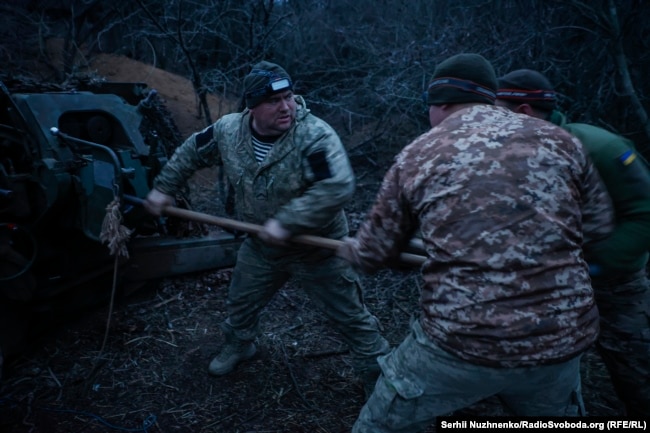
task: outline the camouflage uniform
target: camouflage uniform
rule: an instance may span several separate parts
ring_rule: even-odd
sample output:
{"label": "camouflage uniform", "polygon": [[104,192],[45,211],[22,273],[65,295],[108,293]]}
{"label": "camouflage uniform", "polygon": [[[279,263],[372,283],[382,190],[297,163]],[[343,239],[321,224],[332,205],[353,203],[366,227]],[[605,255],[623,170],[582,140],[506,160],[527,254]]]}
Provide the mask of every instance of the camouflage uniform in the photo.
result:
{"label": "camouflage uniform", "polygon": [[376,202],[354,240],[357,246],[348,253],[353,263],[368,272],[391,262],[415,231],[420,229],[428,258],[422,269],[424,282],[420,300],[421,314],[408,339],[380,361],[383,373],[355,425],[353,432],[415,432],[438,416],[469,405],[491,395],[499,395],[518,415],[562,415],[579,413],[579,357],[597,339],[598,315],[581,246],[585,243],[596,243],[610,232],[612,223],[611,204],[599,177],[578,141],[565,131],[545,121],[512,113],[506,109],[482,104],[458,110],[404,149],[386,175]]}
{"label": "camouflage uniform", "polygon": [[618,397],[624,402],[628,417],[650,416],[650,291],[646,268],[648,262],[650,241],[650,171],[647,165],[635,151],[632,143],[620,136],[591,125],[579,123],[567,123],[564,114],[554,110],[548,120],[570,131],[583,143],[606,186],[613,203],[616,220],[616,226],[610,236],[596,248],[587,251],[587,261],[598,270],[591,278],[601,319],[600,324],[601,332],[596,346],[606,364]]}
{"label": "camouflage uniform", "polygon": [[[262,163],[256,161],[253,149],[250,125],[250,110],[224,116],[212,125],[188,138],[170,159],[154,182],[155,189],[170,195],[179,190],[197,169],[221,164],[228,179],[234,188],[237,216],[244,221],[260,224],[273,217],[294,234],[307,234],[338,239],[348,235],[347,220],[342,208],[354,192],[354,177],[346,152],[335,131],[325,122],[311,114],[301,96],[296,96],[297,108],[296,120],[291,128],[277,140]],[[228,339],[251,342],[259,333],[259,314],[272,297],[291,276],[296,277],[314,303],[333,323],[349,346],[353,357],[353,364],[360,373],[376,366],[376,356],[389,350],[387,341],[379,334],[377,322],[364,305],[358,276],[347,262],[335,256],[333,252],[314,247],[281,247],[268,245],[256,238],[247,238],[240,248],[227,298],[228,318],[222,326]]]}

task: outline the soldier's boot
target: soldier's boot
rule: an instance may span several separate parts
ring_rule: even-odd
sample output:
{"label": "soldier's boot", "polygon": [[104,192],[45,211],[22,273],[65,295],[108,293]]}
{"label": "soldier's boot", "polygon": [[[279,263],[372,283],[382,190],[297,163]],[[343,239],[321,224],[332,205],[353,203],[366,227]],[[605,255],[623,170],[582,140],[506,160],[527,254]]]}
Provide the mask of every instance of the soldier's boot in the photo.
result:
{"label": "soldier's boot", "polygon": [[376,341],[375,346],[371,352],[375,353],[372,355],[359,355],[353,353],[352,360],[352,364],[359,382],[363,388],[365,399],[366,402],[373,392],[377,381],[382,373],[378,360],[379,356],[388,354],[390,352],[391,348],[387,340],[380,336]]}
{"label": "soldier's boot", "polygon": [[382,371],[378,368],[377,369],[367,370],[359,373],[358,376],[363,388],[365,400],[364,401],[368,400],[373,392],[377,381]]}
{"label": "soldier's boot", "polygon": [[220,353],[213,358],[209,365],[208,370],[209,374],[216,376],[221,376],[230,373],[240,362],[245,361],[253,357],[257,351],[255,344],[251,341],[244,341],[232,338],[234,339],[227,339]]}
{"label": "soldier's boot", "polygon": [[353,367],[358,381],[362,387],[364,392],[364,401],[368,400],[373,392],[377,381],[382,372],[375,356],[370,357],[366,357],[358,358],[353,361]]}

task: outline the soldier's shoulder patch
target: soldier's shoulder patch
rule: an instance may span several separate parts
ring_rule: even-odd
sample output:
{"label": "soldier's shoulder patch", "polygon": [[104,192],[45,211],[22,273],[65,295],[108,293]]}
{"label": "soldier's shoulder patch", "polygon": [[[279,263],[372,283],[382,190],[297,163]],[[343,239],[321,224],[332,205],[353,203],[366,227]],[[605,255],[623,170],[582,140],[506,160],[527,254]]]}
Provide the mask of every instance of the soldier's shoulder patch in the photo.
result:
{"label": "soldier's shoulder patch", "polygon": [[618,160],[625,166],[627,166],[631,164],[636,158],[637,157],[633,150],[628,150],[622,154],[618,157]]}
{"label": "soldier's shoulder patch", "polygon": [[213,126],[210,126],[201,132],[196,135],[196,139],[195,139],[197,149],[199,149],[203,147],[212,141],[214,135],[213,130]]}
{"label": "soldier's shoulder patch", "polygon": [[319,150],[307,156],[308,161],[316,181],[324,180],[332,177],[331,170],[324,150]]}
{"label": "soldier's shoulder patch", "polygon": [[632,150],[628,149],[617,157],[620,164],[620,177],[617,185],[625,188],[627,192],[629,199],[637,199],[650,200],[650,171],[642,157]]}

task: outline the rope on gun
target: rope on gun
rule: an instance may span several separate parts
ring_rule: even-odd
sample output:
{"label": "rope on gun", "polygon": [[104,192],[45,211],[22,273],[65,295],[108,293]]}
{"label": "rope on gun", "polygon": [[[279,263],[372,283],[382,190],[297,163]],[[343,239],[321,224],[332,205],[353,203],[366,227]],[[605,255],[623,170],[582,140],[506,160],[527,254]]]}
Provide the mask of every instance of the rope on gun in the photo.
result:
{"label": "rope on gun", "polygon": [[120,255],[129,258],[127,243],[133,231],[121,224],[123,219],[120,209],[120,200],[117,196],[106,206],[106,215],[103,221],[100,236],[101,243],[108,243],[110,254],[116,256],[116,262]]}
{"label": "rope on gun", "polygon": [[104,337],[101,348],[96,358],[97,361],[103,353],[107,342],[114,305],[117,282],[117,275],[120,255],[129,259],[127,244],[132,231],[122,224],[123,218],[120,208],[121,206],[119,196],[116,192],[113,200],[106,206],[106,214],[102,223],[102,228],[100,234],[100,239],[102,243],[107,243],[111,255],[115,256],[113,272],[113,280],[107,320]]}

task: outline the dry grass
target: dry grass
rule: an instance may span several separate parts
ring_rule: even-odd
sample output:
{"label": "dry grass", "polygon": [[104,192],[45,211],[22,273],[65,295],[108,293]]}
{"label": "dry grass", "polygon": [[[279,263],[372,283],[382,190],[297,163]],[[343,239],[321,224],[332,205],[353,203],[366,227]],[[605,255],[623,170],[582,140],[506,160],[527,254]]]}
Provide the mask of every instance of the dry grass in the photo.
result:
{"label": "dry grass", "polygon": [[[116,309],[111,322],[110,337],[103,352],[99,353],[106,324],[107,308],[101,308],[71,323],[48,337],[43,346],[13,362],[8,370],[2,389],[4,415],[0,426],[13,432],[102,432],[111,431],[96,416],[115,426],[142,432],[143,423],[152,422],[148,432],[348,432],[362,404],[363,389],[355,380],[347,360],[345,347],[320,314],[314,310],[300,289],[291,285],[277,295],[267,309],[263,319],[264,332],[259,341],[260,352],[254,359],[241,365],[231,375],[217,379],[206,375],[207,364],[223,339],[216,325],[224,318],[224,300],[229,269],[165,280],[157,287],[134,295]],[[410,316],[415,310],[418,276],[414,273],[384,271],[365,281],[367,302],[380,317],[386,336],[396,345],[405,334]],[[585,358],[584,394],[589,411],[594,415],[617,415],[621,413],[598,357],[589,352]],[[469,415],[501,415],[505,413],[497,400],[487,400],[460,412]]]}

